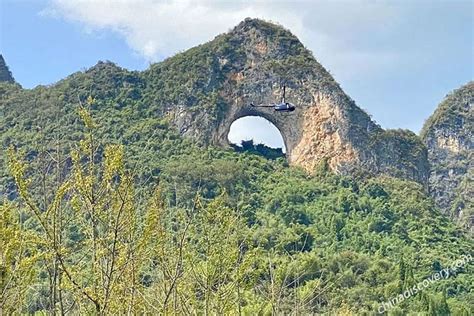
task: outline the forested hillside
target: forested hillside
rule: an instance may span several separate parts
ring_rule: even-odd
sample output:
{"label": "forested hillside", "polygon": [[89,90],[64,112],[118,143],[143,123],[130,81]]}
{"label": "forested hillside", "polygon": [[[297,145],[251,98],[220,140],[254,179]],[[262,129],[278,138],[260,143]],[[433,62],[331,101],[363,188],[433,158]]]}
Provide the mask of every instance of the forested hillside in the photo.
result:
{"label": "forested hillside", "polygon": [[[75,73],[53,85],[24,89],[14,82],[0,82],[0,314],[124,314],[287,315],[328,314],[333,315],[378,314],[470,315],[474,309],[473,243],[467,232],[441,213],[421,183],[384,176],[370,176],[366,173],[337,174],[323,158],[312,172],[290,165],[280,151],[248,142],[240,149],[206,146],[184,135],[175,123],[179,114],[168,112],[168,104],[179,105],[189,113],[206,108],[203,122],[212,122],[226,105],[215,88],[222,78],[208,76],[215,65],[214,51],[241,52],[221,37],[152,66],[146,72],[132,72],[108,62],[101,62],[87,71]],[[426,150],[416,135],[407,131],[387,131],[378,134],[377,145],[397,143],[382,154],[407,158],[401,165],[410,167],[415,175],[426,169],[426,165],[414,166],[410,155],[421,157]],[[446,268],[444,276],[388,308],[388,303]],[[351,103],[349,113],[367,124],[368,116]],[[320,77],[328,86],[337,87],[335,81]]]}
{"label": "forested hillside", "polygon": [[[25,152],[21,144],[11,147],[8,154],[9,166],[7,180],[15,178],[17,187],[11,201],[4,200],[1,210],[2,254],[1,309],[6,313],[26,312],[137,313],[180,313],[253,314],[322,313],[327,312],[341,314],[377,312],[381,304],[466,255],[473,254],[472,241],[447,218],[438,212],[419,184],[390,178],[363,180],[333,175],[323,163],[315,175],[310,177],[301,169],[288,167],[284,159],[269,160],[258,155],[214,148],[201,148],[180,137],[162,121],[144,122],[119,142],[103,132],[110,122],[102,116],[90,115],[86,108],[98,107],[90,97],[81,107],[73,103],[67,126],[62,119],[50,125],[51,133],[36,133],[36,151]],[[467,315],[472,308],[472,262],[465,264],[448,278],[440,280],[392,309],[390,313],[421,312],[442,316],[448,309],[454,314]],[[77,140],[65,151],[61,130]],[[11,143],[15,144],[14,131],[21,136],[21,129],[10,128]],[[141,138],[149,128],[154,138]]]}

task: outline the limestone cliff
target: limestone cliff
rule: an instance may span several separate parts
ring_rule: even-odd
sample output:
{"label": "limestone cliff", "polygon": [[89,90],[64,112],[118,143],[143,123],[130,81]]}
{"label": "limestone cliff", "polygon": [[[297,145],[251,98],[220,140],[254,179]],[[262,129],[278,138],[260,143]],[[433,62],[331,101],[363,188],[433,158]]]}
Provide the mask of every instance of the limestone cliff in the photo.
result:
{"label": "limestone cliff", "polygon": [[9,69],[2,55],[0,53],[0,82],[16,83],[15,82],[15,81],[10,70]]}
{"label": "limestone cliff", "polygon": [[[322,161],[327,161],[332,170],[343,173],[361,171],[371,174],[388,174],[414,180],[423,183],[427,181],[428,167],[426,150],[416,135],[407,131],[385,131],[379,126],[347,96],[325,68],[319,64],[313,56],[291,32],[279,26],[256,19],[246,19],[227,34],[220,35],[210,42],[192,49],[153,66],[144,75],[149,91],[159,91],[166,87],[157,78],[171,74],[182,90],[173,100],[160,107],[180,131],[182,135],[189,136],[204,144],[228,145],[227,137],[231,124],[239,118],[246,116],[261,116],[269,120],[280,130],[286,146],[288,159],[291,164],[301,166],[310,172]],[[279,100],[283,84],[287,87],[287,99],[298,106],[295,112],[289,113],[280,113],[268,108],[250,108],[249,103],[269,103]],[[164,102],[161,97],[149,102]],[[194,76],[193,68],[200,69]],[[189,67],[183,68],[185,62]]]}
{"label": "limestone cliff", "polygon": [[[169,124],[183,136],[203,145],[228,146],[227,136],[231,125],[236,119],[246,116],[260,116],[269,120],[280,130],[286,146],[288,160],[292,165],[301,166],[310,173],[323,161],[337,173],[372,175],[385,174],[417,181],[426,185],[428,174],[427,151],[420,139],[412,132],[400,130],[383,130],[345,94],[329,73],[291,32],[280,26],[257,19],[246,19],[229,32],[218,36],[209,42],[190,49],[153,65],[145,71],[128,71],[109,62],[101,62],[86,71],[75,73],[53,85],[28,90],[10,84],[0,83],[0,129],[5,128],[0,140],[5,145],[18,137],[15,130],[24,130],[22,142],[33,148],[38,135],[31,126],[42,126],[50,131],[56,118],[61,120],[61,126],[68,126],[69,130],[64,136],[65,140],[72,141],[80,127],[75,123],[77,102],[92,95],[96,101],[91,109],[101,122],[101,133],[125,143],[152,136],[142,129],[151,126]],[[282,85],[287,87],[287,100],[297,105],[295,112],[281,113],[269,108],[250,107],[250,103],[271,103],[280,100]],[[17,126],[14,131],[5,126]]]}
{"label": "limestone cliff", "polygon": [[434,113],[426,122],[421,132],[421,136],[427,147],[431,169],[429,180],[430,193],[434,198],[439,207],[447,213],[457,219],[464,225],[472,228],[474,223],[474,156],[473,152],[474,146],[474,112],[473,108],[474,100],[474,82],[470,82],[450,94],[443,100]]}

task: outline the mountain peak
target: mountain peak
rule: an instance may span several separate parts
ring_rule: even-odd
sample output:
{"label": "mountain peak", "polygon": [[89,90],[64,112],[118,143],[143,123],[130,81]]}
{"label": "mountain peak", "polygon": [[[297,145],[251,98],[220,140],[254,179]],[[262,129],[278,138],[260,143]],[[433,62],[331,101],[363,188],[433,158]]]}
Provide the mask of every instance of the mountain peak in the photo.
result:
{"label": "mountain peak", "polygon": [[436,203],[445,213],[458,219],[460,223],[474,231],[474,219],[473,214],[474,206],[472,178],[474,167],[471,156],[474,148],[473,136],[474,124],[474,113],[472,109],[474,102],[474,83],[472,81],[447,95],[423,126],[421,136],[428,150],[428,155],[432,168],[429,180],[430,191]]}
{"label": "mountain peak", "polygon": [[234,31],[237,30],[248,30],[252,29],[262,31],[269,32],[273,31],[274,32],[283,31],[290,32],[282,26],[278,24],[264,20],[256,18],[252,18],[248,17],[238,24],[234,29]]}
{"label": "mountain peak", "polygon": [[[455,121],[461,117],[467,117],[468,115],[472,115],[471,107],[474,102],[474,81],[471,81],[448,94],[425,123],[420,134],[422,138],[427,138],[429,133],[434,131],[435,128],[446,127],[456,128]],[[459,128],[463,126],[458,126]]]}
{"label": "mountain peak", "polygon": [[0,82],[5,82],[14,83],[15,81],[10,70],[9,69],[2,55],[0,53]]}
{"label": "mountain peak", "polygon": [[[147,103],[159,102],[170,121],[183,136],[191,137],[200,143],[208,145],[228,146],[228,133],[233,122],[244,116],[260,116],[273,123],[280,132],[285,144],[288,161],[311,172],[324,160],[333,171],[347,174],[362,168],[368,168],[375,173],[385,173],[418,181],[424,183],[427,177],[427,165],[425,151],[420,141],[411,134],[403,132],[384,131],[345,94],[331,75],[290,31],[281,26],[263,20],[247,18],[229,32],[218,36],[214,40],[190,49],[155,65],[145,72],[144,77],[150,98]],[[281,100],[283,87],[288,101],[296,105],[294,112],[282,114],[267,106]],[[268,105],[262,107],[249,104]]]}
{"label": "mountain peak", "polygon": [[268,45],[269,44],[274,47],[279,47],[289,51],[294,48],[299,53],[305,51],[304,47],[297,37],[284,27],[278,24],[263,20],[254,18],[247,18],[239,23],[229,34],[231,37],[241,39],[245,43],[259,44],[261,45],[264,43]]}

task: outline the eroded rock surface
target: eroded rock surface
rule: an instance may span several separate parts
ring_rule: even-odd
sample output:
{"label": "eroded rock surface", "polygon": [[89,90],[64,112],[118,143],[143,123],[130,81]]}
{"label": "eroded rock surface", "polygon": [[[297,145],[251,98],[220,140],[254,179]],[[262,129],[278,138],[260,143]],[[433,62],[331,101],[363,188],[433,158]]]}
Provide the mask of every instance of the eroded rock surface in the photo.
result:
{"label": "eroded rock surface", "polygon": [[[228,33],[219,36],[214,40],[195,49],[210,50],[209,57],[214,68],[209,69],[209,85],[205,86],[206,93],[215,95],[217,105],[211,114],[206,106],[199,108],[195,106],[176,106],[172,116],[176,125],[184,135],[190,136],[203,143],[224,146],[228,145],[227,137],[232,123],[239,118],[246,116],[261,116],[273,123],[280,131],[285,142],[289,163],[303,167],[311,173],[322,160],[327,161],[332,170],[342,173],[350,173],[359,170],[373,174],[384,173],[414,180],[423,183],[427,182],[428,168],[426,150],[417,136],[407,131],[386,131],[372,121],[367,113],[363,111],[347,96],[325,68],[319,64],[313,56],[294,35],[282,27],[256,19],[247,19]],[[283,84],[287,87],[287,100],[297,105],[297,109],[291,113],[279,113],[270,108],[258,108],[249,106],[250,103],[263,104],[275,102],[280,99]],[[217,49],[213,47],[229,47],[229,49]]]}
{"label": "eroded rock surface", "polygon": [[432,116],[426,122],[421,133],[422,138],[428,148],[429,159],[431,166],[429,181],[430,192],[439,207],[445,212],[461,222],[461,224],[472,228],[474,224],[474,156],[473,152],[474,146],[474,82],[471,82],[448,95],[438,107]]}

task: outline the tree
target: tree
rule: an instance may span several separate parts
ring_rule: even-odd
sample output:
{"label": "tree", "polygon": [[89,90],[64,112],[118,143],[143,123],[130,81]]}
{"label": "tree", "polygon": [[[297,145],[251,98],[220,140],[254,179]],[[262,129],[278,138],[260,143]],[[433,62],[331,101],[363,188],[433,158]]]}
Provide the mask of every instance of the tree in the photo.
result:
{"label": "tree", "polygon": [[0,315],[18,314],[23,313],[21,309],[26,301],[26,294],[29,287],[32,283],[36,273],[35,264],[40,256],[35,248],[31,245],[35,237],[23,228],[20,219],[20,214],[14,206],[9,202],[5,202],[0,207]]}
{"label": "tree", "polygon": [[237,311],[241,312],[242,300],[242,292],[252,287],[247,277],[250,272],[253,258],[251,250],[246,240],[247,234],[241,218],[226,203],[226,194],[222,192],[220,196],[206,204],[199,197],[196,206],[196,212],[190,234],[190,251],[186,259],[187,277],[192,289],[189,300],[193,301],[195,312],[204,311],[205,315],[214,314],[227,314]]}
{"label": "tree", "polygon": [[[34,261],[40,271],[46,270],[49,275],[49,303],[42,307],[52,314],[64,314],[72,310],[80,313],[115,314],[154,312],[161,314],[204,310],[207,314],[231,312],[240,309],[242,292],[249,288],[247,277],[252,257],[245,254],[250,251],[245,241],[245,227],[241,218],[228,206],[225,192],[214,200],[206,201],[198,195],[192,208],[167,212],[159,186],[151,195],[149,202],[145,204],[136,199],[133,174],[125,167],[123,145],[101,145],[94,136],[96,125],[88,110],[81,106],[79,112],[85,127],[84,137],[70,154],[71,168],[69,175],[59,184],[51,199],[38,200],[30,188],[33,182],[29,166],[12,146],[9,151],[9,165],[17,186],[19,198],[24,203],[37,234],[32,246],[42,252],[42,260]],[[15,237],[21,232],[3,212],[2,222],[9,227],[4,233],[7,242],[21,242],[21,238]],[[22,260],[21,253],[19,258],[12,256],[10,262]],[[13,288],[18,293],[22,293],[19,285]],[[93,98],[88,98],[88,105],[94,103]],[[22,282],[32,282],[21,276]]]}
{"label": "tree", "polygon": [[[62,314],[74,307],[78,310],[86,313],[95,312],[99,314],[136,312],[142,307],[137,290],[142,287],[140,280],[139,267],[143,259],[139,254],[144,254],[140,247],[146,245],[141,241],[143,232],[138,225],[137,206],[134,193],[133,176],[125,169],[123,148],[119,145],[108,145],[103,150],[103,157],[98,159],[100,144],[96,143],[93,132],[95,125],[88,111],[81,107],[79,111],[86,128],[86,136],[71,154],[72,168],[70,175],[59,187],[55,193],[54,198],[43,205],[37,202],[30,186],[32,180],[28,176],[28,166],[13,148],[10,149],[10,168],[16,182],[20,198],[25,204],[32,217],[39,226],[36,247],[44,250],[44,255],[52,266],[57,266],[58,275],[64,276],[63,282],[53,282],[53,300],[48,309],[54,314],[59,310]],[[77,231],[75,240],[64,241],[64,233],[73,230]],[[67,296],[69,300],[62,295],[63,290]],[[92,104],[93,100],[89,98],[88,103]]]}

